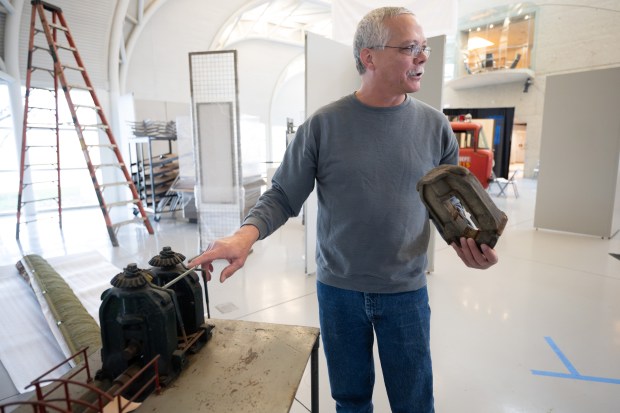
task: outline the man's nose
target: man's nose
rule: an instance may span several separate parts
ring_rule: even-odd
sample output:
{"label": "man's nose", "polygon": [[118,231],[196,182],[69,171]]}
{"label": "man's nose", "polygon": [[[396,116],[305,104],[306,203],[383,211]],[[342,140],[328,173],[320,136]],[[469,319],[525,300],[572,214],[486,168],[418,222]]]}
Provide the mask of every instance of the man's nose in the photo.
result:
{"label": "man's nose", "polygon": [[424,52],[420,52],[418,55],[413,57],[414,62],[421,63],[427,62],[428,58]]}

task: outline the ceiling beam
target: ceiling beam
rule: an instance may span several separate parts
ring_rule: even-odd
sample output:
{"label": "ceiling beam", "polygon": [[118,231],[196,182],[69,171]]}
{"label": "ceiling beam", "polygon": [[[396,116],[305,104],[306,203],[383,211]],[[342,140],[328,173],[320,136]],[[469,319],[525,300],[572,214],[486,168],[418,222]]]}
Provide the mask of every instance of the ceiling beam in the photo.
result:
{"label": "ceiling beam", "polygon": [[12,14],[16,11],[15,10],[13,6],[10,1],[11,0],[0,0],[0,5],[1,5],[6,9],[8,14]]}

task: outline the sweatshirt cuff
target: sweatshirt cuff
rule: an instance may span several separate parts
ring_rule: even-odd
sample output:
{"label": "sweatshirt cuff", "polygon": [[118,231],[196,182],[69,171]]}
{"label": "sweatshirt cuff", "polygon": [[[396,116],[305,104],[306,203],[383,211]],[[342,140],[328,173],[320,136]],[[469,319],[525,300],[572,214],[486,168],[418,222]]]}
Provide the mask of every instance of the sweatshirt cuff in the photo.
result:
{"label": "sweatshirt cuff", "polygon": [[268,234],[267,226],[266,225],[264,221],[258,218],[251,216],[247,217],[246,217],[241,226],[247,225],[251,225],[255,226],[258,230],[259,232],[259,236],[258,240],[261,240],[265,238]]}

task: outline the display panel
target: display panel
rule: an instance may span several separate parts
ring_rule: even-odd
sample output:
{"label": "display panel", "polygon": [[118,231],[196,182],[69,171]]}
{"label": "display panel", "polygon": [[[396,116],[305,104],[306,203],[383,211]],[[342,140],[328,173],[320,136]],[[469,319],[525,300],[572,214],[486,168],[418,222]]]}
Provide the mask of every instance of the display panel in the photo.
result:
{"label": "display panel", "polygon": [[243,218],[244,202],[243,196],[239,131],[237,65],[236,51],[218,51],[210,52],[190,53],[190,77],[192,101],[192,118],[196,159],[196,192],[195,197],[199,224],[200,250],[204,249],[209,242],[232,233],[239,227]]}

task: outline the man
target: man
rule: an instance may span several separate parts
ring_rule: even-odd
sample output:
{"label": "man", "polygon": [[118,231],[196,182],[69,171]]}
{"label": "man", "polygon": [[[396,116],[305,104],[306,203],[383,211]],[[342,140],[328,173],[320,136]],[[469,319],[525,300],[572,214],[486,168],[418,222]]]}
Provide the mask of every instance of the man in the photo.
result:
{"label": "man", "polygon": [[[354,38],[354,55],[362,86],[356,92],[320,109],[301,125],[273,179],[272,188],[264,193],[235,234],[216,241],[189,265],[201,264],[212,270],[212,260],[227,259],[230,265],[223,269],[219,280],[224,281],[243,265],[254,242],[267,236],[298,213],[316,183],[319,206],[317,220],[317,292],[321,333],[332,393],[338,412],[371,412],[374,379],[373,342],[375,333],[389,401],[393,412],[434,412],[430,347],[430,311],[425,277],[426,255],[430,230],[427,213],[416,190],[416,182],[436,165],[458,162],[458,145],[448,122],[442,113],[406,95],[419,90],[425,64],[430,54],[423,32],[414,15],[405,8],[386,7],[371,11],[359,24]],[[479,250],[473,239],[463,239],[452,247],[468,267],[486,269],[497,262],[496,252],[484,244]]]}

